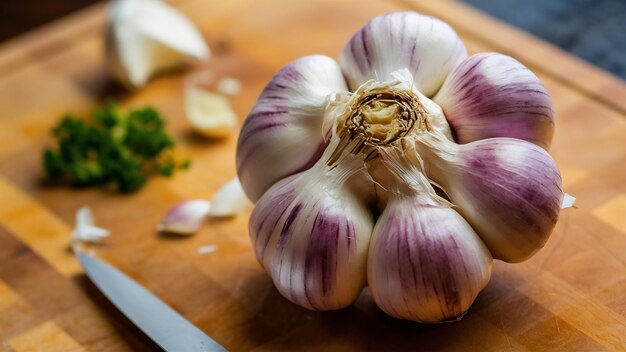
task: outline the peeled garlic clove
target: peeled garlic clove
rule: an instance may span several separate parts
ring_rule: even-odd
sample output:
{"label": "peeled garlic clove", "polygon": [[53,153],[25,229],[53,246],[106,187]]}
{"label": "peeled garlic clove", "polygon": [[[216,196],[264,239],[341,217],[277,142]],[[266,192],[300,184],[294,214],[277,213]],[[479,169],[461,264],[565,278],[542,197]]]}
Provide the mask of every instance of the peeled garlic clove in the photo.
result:
{"label": "peeled garlic clove", "polygon": [[212,217],[227,217],[236,215],[246,210],[250,203],[245,194],[238,179],[239,178],[234,178],[223,186],[215,195],[211,201],[211,206],[207,214]]}
{"label": "peeled garlic clove", "polygon": [[200,33],[186,17],[163,1],[155,0],[118,0],[112,4],[107,23],[107,57],[110,70],[115,77],[121,82],[132,87],[142,87],[155,73],[180,66],[190,59],[202,60],[209,57],[210,51]]}
{"label": "peeled garlic clove", "polygon": [[466,49],[454,30],[446,23],[438,19],[413,12],[396,12],[374,18],[353,36],[342,51],[339,62],[351,89],[354,90],[368,80],[386,81],[391,79],[391,73],[402,68],[408,68],[415,80],[415,84],[418,90],[428,97],[432,97],[440,87],[449,73],[456,65],[467,57]]}
{"label": "peeled garlic clove", "polygon": [[368,260],[368,284],[377,305],[388,314],[397,318],[406,319],[424,323],[432,323],[458,319],[464,315],[480,292],[487,284],[490,278],[492,258],[488,250],[469,224],[452,208],[406,196],[396,196],[391,198],[388,205],[377,222],[373,233]]}
{"label": "peeled garlic clove", "polygon": [[442,137],[436,138],[432,135],[423,135],[416,143],[417,151],[424,159],[430,177],[442,186],[450,198],[490,250],[494,258],[510,262],[519,262],[527,259],[544,246],[558,220],[564,194],[561,188],[561,177],[555,162],[545,150],[534,144],[514,138],[492,138],[460,145],[455,144]]}
{"label": "peeled garlic clove", "polygon": [[362,163],[362,158],[359,162],[339,163],[336,168],[328,169],[322,160],[311,169],[279,181],[260,198],[252,213],[249,226],[250,234],[257,258],[272,278],[276,287],[284,297],[301,306],[315,310],[331,310],[345,307],[356,301],[366,282],[366,269],[367,253],[374,220],[365,207],[352,195],[344,190],[345,180],[352,175]]}
{"label": "peeled garlic clove", "polygon": [[302,58],[291,63],[281,69],[272,79],[266,87],[244,123],[239,138],[237,149],[237,172],[244,190],[249,198],[254,202],[275,182],[285,177],[309,168],[319,159],[325,146],[323,126],[323,117],[330,93],[347,90],[341,71],[334,60],[326,56],[316,55]]}
{"label": "peeled garlic clove", "polygon": [[495,53],[481,53],[469,57],[453,70],[434,99],[443,109],[458,142],[465,143],[492,137],[511,137],[526,140],[547,149],[551,143],[554,131],[554,115],[551,100],[545,88],[534,74],[523,65],[511,57]]}
{"label": "peeled garlic clove", "polygon": [[221,138],[232,134],[235,129],[237,122],[237,117],[232,109],[228,100],[225,96],[218,94],[209,92],[194,86],[187,86],[185,94],[187,118],[194,131],[206,137],[213,138]]}
{"label": "peeled garlic clove", "polygon": [[171,208],[157,227],[157,231],[162,232],[184,235],[190,235],[196,233],[200,228],[211,207],[210,201],[202,200],[192,200],[182,202]]}

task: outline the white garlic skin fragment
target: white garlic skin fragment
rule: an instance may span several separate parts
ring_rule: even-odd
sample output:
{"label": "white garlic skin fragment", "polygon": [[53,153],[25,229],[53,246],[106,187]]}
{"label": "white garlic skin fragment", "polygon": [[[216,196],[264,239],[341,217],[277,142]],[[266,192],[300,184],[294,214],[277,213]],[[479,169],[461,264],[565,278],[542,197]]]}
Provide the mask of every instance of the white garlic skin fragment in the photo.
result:
{"label": "white garlic skin fragment", "polygon": [[246,195],[255,203],[272,184],[285,177],[310,168],[320,157],[325,147],[323,124],[323,116],[330,95],[334,92],[348,90],[337,62],[330,58],[319,54],[299,59],[283,67],[270,81],[247,117],[240,133],[237,148],[237,172]]}
{"label": "white garlic skin fragment", "polygon": [[452,208],[432,202],[425,202],[418,198],[398,195],[392,196],[385,210],[377,221],[372,238],[368,261],[368,284],[377,305],[388,314],[394,317],[424,323],[432,323],[460,319],[469,308],[479,293],[487,284],[490,278],[492,263],[491,254],[469,224]]}
{"label": "white garlic skin fragment", "polygon": [[522,140],[510,138],[491,138],[460,145],[451,142],[443,138],[430,134],[419,136],[416,140],[417,152],[424,158],[428,175],[436,182],[442,185],[445,191],[464,217],[469,222],[492,253],[493,257],[508,262],[520,262],[527,259],[544,246],[556,224],[559,216],[563,197],[560,172],[551,156],[539,146]]}
{"label": "white garlic skin fragment", "polygon": [[155,0],[117,0],[111,6],[108,16],[106,34],[106,43],[107,63],[112,74],[119,82],[133,88],[143,87],[153,75],[159,72],[182,66],[189,60],[205,60],[209,58],[210,51],[200,33],[196,28],[185,16],[163,1]]}
{"label": "white garlic skin fragment", "polygon": [[505,55],[494,53],[479,53],[468,58],[457,66],[447,78],[445,82],[433,100],[442,107],[458,142],[463,144],[478,140],[495,137],[510,137],[529,141],[548,150],[554,133],[554,113],[551,100],[545,88],[534,74],[517,60]]}
{"label": "white garlic skin fragment", "polygon": [[89,243],[95,243],[100,242],[103,238],[108,237],[110,233],[109,230],[102,228],[96,226],[91,209],[87,206],[80,207],[76,214],[76,222],[75,227],[72,233],[72,242]]}
{"label": "white garlic skin fragment", "polygon": [[352,175],[362,162],[340,164],[333,170],[327,170],[321,159],[313,168],[279,181],[263,195],[254,208],[249,225],[250,234],[257,258],[271,277],[280,293],[291,302],[312,310],[332,310],[346,307],[355,301],[366,284],[366,267],[368,247],[373,225],[373,220],[367,209],[353,196],[343,188],[347,178]]}
{"label": "white garlic skin fragment", "polygon": [[183,235],[191,235],[199,231],[211,207],[211,203],[205,200],[188,200],[180,203],[171,208],[157,227],[157,231],[162,232]]}
{"label": "white garlic skin fragment", "polygon": [[213,253],[217,251],[218,250],[218,246],[216,245],[204,245],[206,246],[201,246],[197,248],[197,254],[200,255],[204,255]]}
{"label": "white garlic skin fragment", "polygon": [[441,86],[447,76],[457,64],[467,57],[466,49],[456,33],[449,25],[438,19],[413,12],[407,11],[392,13],[374,18],[361,29],[357,31],[343,49],[339,61],[351,89],[355,89],[370,79],[374,79],[380,82],[387,81],[392,78],[391,73],[399,69],[407,68],[414,78],[416,88],[426,96],[432,97]]}

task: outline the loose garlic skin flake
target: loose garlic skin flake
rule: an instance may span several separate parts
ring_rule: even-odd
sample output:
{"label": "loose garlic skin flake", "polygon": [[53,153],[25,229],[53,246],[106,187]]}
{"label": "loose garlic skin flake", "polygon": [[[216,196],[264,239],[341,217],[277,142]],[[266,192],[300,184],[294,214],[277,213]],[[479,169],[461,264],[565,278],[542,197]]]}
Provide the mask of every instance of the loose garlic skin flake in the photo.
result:
{"label": "loose garlic skin flake", "polygon": [[[555,130],[551,100],[536,76],[513,58],[493,53],[470,56],[452,28],[438,19],[411,12],[395,12],[375,18],[354,34],[341,53],[338,63],[326,56],[308,56],[288,64],[272,78],[245,121],[237,146],[237,170],[244,192],[256,204],[250,220],[250,233],[257,258],[285,298],[308,309],[325,310],[343,308],[355,301],[367,281],[377,306],[394,317],[427,323],[456,320],[463,316],[490,279],[493,258],[511,262],[525,261],[545,244],[558,219],[563,196],[558,168],[547,151]],[[445,194],[444,198],[435,192],[435,186]]]}

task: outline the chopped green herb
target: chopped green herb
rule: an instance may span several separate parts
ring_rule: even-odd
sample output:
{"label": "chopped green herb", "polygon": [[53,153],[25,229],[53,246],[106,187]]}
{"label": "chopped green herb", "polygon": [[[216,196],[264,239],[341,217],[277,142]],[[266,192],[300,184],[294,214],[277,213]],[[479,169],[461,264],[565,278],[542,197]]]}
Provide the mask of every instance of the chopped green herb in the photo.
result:
{"label": "chopped green herb", "polygon": [[52,134],[58,142],[57,148],[47,148],[43,154],[43,166],[47,176],[52,180],[65,181],[80,187],[103,185],[114,185],[119,192],[133,192],[144,185],[149,175],[158,174],[169,177],[178,169],[187,169],[190,164],[190,160],[178,161],[173,157],[174,142],[165,130],[165,122],[157,111],[149,107],[135,109],[126,114],[122,113],[114,102],[109,102],[94,111],[91,119],[82,119],[69,115],[64,116],[52,130]]}

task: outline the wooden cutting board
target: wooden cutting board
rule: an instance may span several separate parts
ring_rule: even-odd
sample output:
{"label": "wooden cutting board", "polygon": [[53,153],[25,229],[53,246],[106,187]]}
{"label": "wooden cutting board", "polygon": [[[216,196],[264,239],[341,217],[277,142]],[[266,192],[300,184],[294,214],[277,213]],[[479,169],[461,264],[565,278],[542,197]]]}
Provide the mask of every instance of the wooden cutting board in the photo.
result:
{"label": "wooden cutting board", "polygon": [[[99,5],[0,46],[0,351],[107,351],[152,350],[157,348],[114,309],[89,283],[67,246],[77,207],[91,205],[98,224],[113,231],[97,253],[144,285],[230,350],[390,351],[395,350],[494,351],[551,350],[578,351],[626,350],[626,84],[544,43],[456,2],[324,0],[304,2],[282,0],[260,1],[244,0],[220,1],[179,0],[175,4],[199,26],[216,54],[210,67],[218,73],[241,79],[244,91],[231,100],[242,120],[267,81],[282,65],[307,54],[320,53],[335,57],[352,33],[372,17],[394,10],[413,9],[440,17],[456,28],[471,53],[492,50],[512,55],[536,72],[553,97],[557,118],[557,131],[551,152],[562,170],[565,191],[577,197],[577,208],[564,211],[547,247],[529,261],[514,265],[496,262],[492,279],[462,322],[428,326],[391,319],[376,308],[366,292],[353,307],[334,312],[310,312],[283,300],[255,260],[247,235],[248,212],[234,219],[208,222],[200,234],[187,238],[164,237],[155,233],[155,226],[170,206],[186,198],[209,198],[224,183],[235,175],[234,158],[235,137],[216,143],[194,136],[185,120],[182,99],[183,73],[160,78],[133,94],[115,87],[104,70],[102,43],[105,5]],[[193,167],[171,179],[153,178],[144,190],[132,195],[119,195],[100,190],[77,190],[45,186],[41,181],[40,154],[49,141],[48,130],[64,112],[85,114],[109,96],[117,98],[125,107],[152,104],[165,115],[182,154],[192,157]],[[217,245],[217,252],[199,256],[197,248],[206,245]]]}

